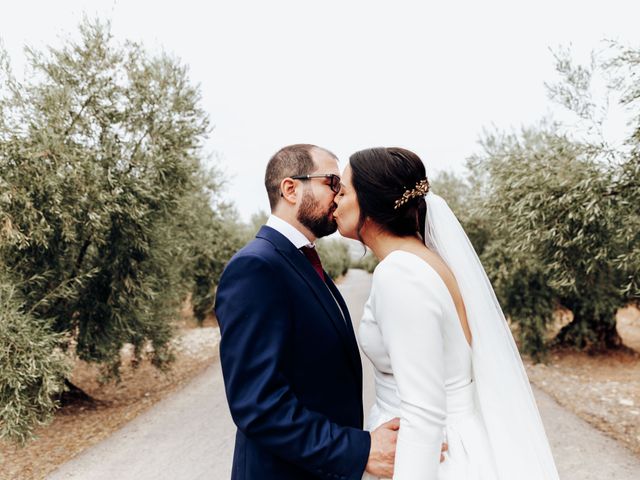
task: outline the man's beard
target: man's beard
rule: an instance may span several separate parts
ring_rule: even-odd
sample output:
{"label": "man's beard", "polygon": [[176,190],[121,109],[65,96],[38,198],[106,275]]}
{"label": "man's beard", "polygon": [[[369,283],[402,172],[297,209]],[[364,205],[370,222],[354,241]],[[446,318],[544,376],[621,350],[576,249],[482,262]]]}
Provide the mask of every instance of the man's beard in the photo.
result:
{"label": "man's beard", "polygon": [[334,218],[329,218],[329,214],[335,210],[335,203],[325,212],[321,212],[319,208],[318,203],[313,194],[309,191],[305,191],[303,195],[302,203],[297,215],[297,220],[306,227],[318,238],[324,237],[333,233],[337,230],[337,224]]}

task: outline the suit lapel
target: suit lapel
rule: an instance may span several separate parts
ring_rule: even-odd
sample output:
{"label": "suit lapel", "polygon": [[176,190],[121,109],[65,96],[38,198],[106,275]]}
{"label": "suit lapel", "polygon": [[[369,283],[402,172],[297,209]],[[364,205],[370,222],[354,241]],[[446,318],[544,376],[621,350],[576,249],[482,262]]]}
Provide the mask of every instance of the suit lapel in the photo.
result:
{"label": "suit lapel", "polygon": [[[327,275],[328,282],[325,284],[306,257],[298,251],[288,239],[272,228],[263,226],[256,236],[267,240],[274,245],[286,261],[290,263],[317,298],[337,331],[357,372],[361,371],[361,365],[354,365],[354,349],[358,353],[350,317],[345,303],[334,284]],[[340,308],[344,313],[344,320]]]}
{"label": "suit lapel", "polygon": [[338,303],[339,303],[340,307],[345,314],[345,327],[346,325],[348,339],[351,344],[350,353],[351,351],[351,359],[357,371],[361,371],[362,367],[359,350],[353,326],[347,306],[337,287],[327,273],[325,271],[325,276],[327,280],[326,283]]}
{"label": "suit lapel", "polygon": [[340,310],[330,291],[320,277],[308,260],[294,248],[293,251],[287,251],[279,250],[285,259],[292,265],[302,278],[308,285],[320,302],[328,316],[342,337],[346,337],[348,334],[346,323]]}

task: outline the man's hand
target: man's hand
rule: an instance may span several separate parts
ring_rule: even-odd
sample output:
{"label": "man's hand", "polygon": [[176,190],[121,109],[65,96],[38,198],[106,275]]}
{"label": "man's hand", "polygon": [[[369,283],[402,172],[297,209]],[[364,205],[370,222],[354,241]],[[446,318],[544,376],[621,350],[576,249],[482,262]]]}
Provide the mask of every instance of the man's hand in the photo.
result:
{"label": "man's hand", "polygon": [[366,471],[374,476],[385,478],[392,478],[395,456],[397,437],[400,426],[400,419],[397,417],[381,425],[371,433],[371,446],[368,461],[366,467]]}
{"label": "man's hand", "polygon": [[441,463],[445,461],[445,457],[444,454],[447,450],[448,452],[448,445],[445,441],[445,443],[442,443],[441,449],[440,462]]}

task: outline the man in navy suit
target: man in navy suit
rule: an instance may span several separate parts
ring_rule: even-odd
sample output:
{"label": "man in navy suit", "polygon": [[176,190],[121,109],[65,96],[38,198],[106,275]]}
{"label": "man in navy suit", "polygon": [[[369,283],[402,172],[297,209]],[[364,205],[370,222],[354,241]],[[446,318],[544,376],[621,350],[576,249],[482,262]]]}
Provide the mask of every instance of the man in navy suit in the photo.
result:
{"label": "man in navy suit", "polygon": [[375,476],[392,477],[398,422],[396,418],[370,433],[363,430],[362,367],[354,333],[346,304],[332,281],[323,269],[313,244],[316,239],[336,232],[334,197],[341,187],[337,158],[327,150],[311,145],[292,145],[278,151],[268,163],[265,179],[272,214],[253,240],[235,255],[225,269],[218,288],[215,309],[221,330],[220,355],[229,407],[237,429],[232,471],[232,480],[280,480],[331,479],[360,480],[365,470]]}

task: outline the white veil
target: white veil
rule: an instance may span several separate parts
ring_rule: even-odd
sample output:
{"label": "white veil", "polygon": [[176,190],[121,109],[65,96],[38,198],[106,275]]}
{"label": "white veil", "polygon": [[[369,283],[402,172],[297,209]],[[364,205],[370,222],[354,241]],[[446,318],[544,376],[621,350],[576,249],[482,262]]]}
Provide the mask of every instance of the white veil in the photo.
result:
{"label": "white veil", "polygon": [[489,280],[472,245],[454,214],[442,198],[429,192],[425,197],[427,208],[424,237],[426,245],[437,252],[450,268],[458,283],[466,309],[468,322],[472,335],[472,361],[478,404],[486,426],[500,480],[550,480],[559,478],[544,429],[522,361],[510,330]]}

